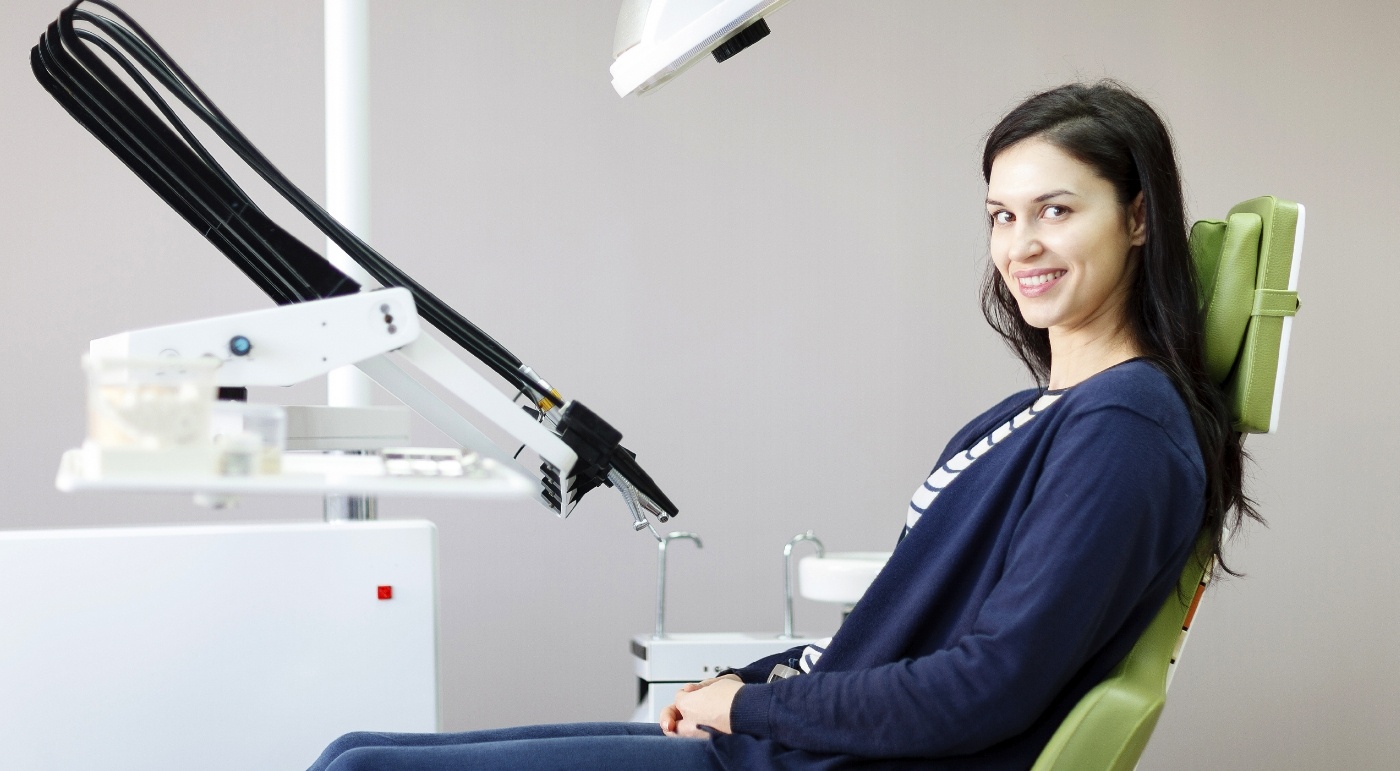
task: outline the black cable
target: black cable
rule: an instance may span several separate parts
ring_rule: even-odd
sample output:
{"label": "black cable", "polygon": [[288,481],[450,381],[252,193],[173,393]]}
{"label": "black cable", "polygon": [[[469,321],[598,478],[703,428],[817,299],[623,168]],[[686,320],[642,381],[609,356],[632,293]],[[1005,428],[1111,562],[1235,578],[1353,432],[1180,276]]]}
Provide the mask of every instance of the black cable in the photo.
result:
{"label": "black cable", "polygon": [[[78,36],[100,47],[110,59],[123,68],[131,79],[141,88],[148,98],[161,112],[167,122],[177,130],[185,142],[200,158],[211,171],[217,174],[227,187],[239,193],[242,200],[252,206],[252,201],[225,171],[152,86],[132,63],[120,55],[112,44],[100,36],[85,30],[78,29]],[[92,22],[113,37],[123,37],[131,34],[107,18],[81,12],[75,13],[75,18]],[[123,39],[123,45],[129,52],[145,48],[138,38]],[[173,79],[161,78],[162,85],[175,92],[183,87]],[[151,61],[145,56],[140,56],[147,69],[160,77],[160,73],[151,67]],[[142,52],[149,55],[149,48]]]}
{"label": "black cable", "polygon": [[[48,59],[50,72],[67,80],[60,102],[153,188],[280,303],[355,291],[359,288],[338,272],[306,279],[307,256],[320,258],[255,211],[241,191],[228,191],[216,174],[212,179],[198,158],[191,158],[172,132],[108,70],[80,66],[61,45],[54,46],[52,26],[38,51],[40,60]],[[96,61],[96,56],[77,46],[78,55]],[[53,93],[54,79],[42,79]],[[65,31],[61,22],[58,26],[60,39]],[[289,245],[301,246],[302,255]],[[120,98],[123,91],[130,99]]]}
{"label": "black cable", "polygon": [[268,241],[268,237],[279,242],[295,240],[268,221],[251,232],[237,215],[245,206],[234,196],[219,197],[191,167],[199,164],[180,157],[179,145],[168,128],[155,122],[144,105],[116,100],[101,81],[93,77],[55,41],[62,29],[55,23],[30,57],[39,80],[57,100],[191,224],[205,235],[278,302],[286,303],[321,295],[341,294],[359,289],[342,274],[320,276],[318,280],[310,281],[288,261],[304,264],[306,255],[284,246],[281,254]]}
{"label": "black cable", "polygon": [[[180,205],[175,208],[237,262],[249,276],[282,303],[324,294],[343,294],[358,287],[338,287],[346,281],[346,276],[324,276],[331,282],[317,290],[296,271],[288,271],[285,256],[271,242],[290,238],[269,222],[250,228],[243,223],[249,206],[242,194],[221,189],[221,182],[196,173],[199,161],[181,157],[181,148],[168,129],[137,100],[113,98],[110,84],[90,76],[59,46],[52,46],[52,37],[39,53],[47,53],[56,73],[66,74],[69,86],[65,105],[166,200]],[[122,91],[126,88],[110,73],[106,73]]]}
{"label": "black cable", "polygon": [[[199,104],[184,86],[154,55],[146,45],[124,28],[106,18],[79,11],[74,14],[75,20],[89,21],[117,40],[126,51],[136,56],[146,70],[156,77],[166,89],[175,94],[204,122],[210,121],[207,110]],[[182,125],[164,100],[136,69],[132,64],[107,47],[108,54],[122,66],[177,129]],[[217,161],[203,151],[203,147],[190,132],[181,131],[183,138],[201,157],[211,170],[222,171]],[[85,30],[77,30],[78,36],[91,40],[93,35]],[[233,187],[238,187],[231,179],[224,177],[226,183]]]}

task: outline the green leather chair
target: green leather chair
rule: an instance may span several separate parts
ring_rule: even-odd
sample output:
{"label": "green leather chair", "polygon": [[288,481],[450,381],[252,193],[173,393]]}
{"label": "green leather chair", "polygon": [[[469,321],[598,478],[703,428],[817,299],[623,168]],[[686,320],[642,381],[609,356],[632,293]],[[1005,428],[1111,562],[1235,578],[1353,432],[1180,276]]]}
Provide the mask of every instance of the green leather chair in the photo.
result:
{"label": "green leather chair", "polygon": [[[1191,249],[1199,272],[1205,317],[1207,371],[1225,389],[1239,432],[1268,433],[1276,431],[1291,323],[1298,308],[1297,280],[1303,236],[1304,208],[1299,204],[1266,196],[1244,202],[1232,208],[1225,221],[1197,221],[1190,234]],[[1162,711],[1173,668],[1181,652],[1210,574],[1193,558],[1181,576],[1178,592],[1173,593],[1126,658],[1105,680],[1084,696],[1058,728],[1031,771],[1129,771],[1136,766]]]}

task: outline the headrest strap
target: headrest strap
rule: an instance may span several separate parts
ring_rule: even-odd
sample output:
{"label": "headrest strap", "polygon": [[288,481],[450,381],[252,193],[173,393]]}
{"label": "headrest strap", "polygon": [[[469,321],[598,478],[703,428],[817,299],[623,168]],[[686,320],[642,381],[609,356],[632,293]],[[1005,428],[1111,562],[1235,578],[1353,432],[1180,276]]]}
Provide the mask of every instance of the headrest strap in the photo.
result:
{"label": "headrest strap", "polygon": [[1257,317],[1261,316],[1282,317],[1295,315],[1300,307],[1297,292],[1283,290],[1255,289],[1254,302],[1250,315]]}

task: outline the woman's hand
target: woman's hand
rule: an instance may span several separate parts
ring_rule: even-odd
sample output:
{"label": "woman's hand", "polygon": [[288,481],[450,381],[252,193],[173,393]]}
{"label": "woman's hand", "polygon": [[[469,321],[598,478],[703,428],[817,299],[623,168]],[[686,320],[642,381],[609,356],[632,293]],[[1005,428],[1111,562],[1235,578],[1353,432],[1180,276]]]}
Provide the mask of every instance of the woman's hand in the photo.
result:
{"label": "woman's hand", "polygon": [[[722,676],[684,685],[678,695],[675,703],[664,708],[661,713],[659,723],[665,735],[672,736],[682,736],[696,738],[709,738],[709,734],[698,729],[698,725],[706,725],[729,734],[729,706],[742,682],[737,675],[727,674]],[[697,718],[703,710],[713,710],[718,704],[719,699],[723,701],[722,712],[722,725]],[[692,702],[691,694],[716,685],[723,684],[728,695],[720,693],[708,694],[703,704],[699,702]],[[683,712],[679,705],[684,701],[689,705],[689,712]],[[718,697],[712,700],[709,696]],[[708,711],[702,713],[709,715]]]}

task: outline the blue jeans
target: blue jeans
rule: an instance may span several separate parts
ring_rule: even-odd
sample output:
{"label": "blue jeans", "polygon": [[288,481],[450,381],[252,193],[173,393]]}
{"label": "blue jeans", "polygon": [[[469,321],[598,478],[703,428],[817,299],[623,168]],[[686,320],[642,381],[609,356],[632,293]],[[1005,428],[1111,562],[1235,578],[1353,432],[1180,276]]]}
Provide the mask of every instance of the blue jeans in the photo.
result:
{"label": "blue jeans", "polygon": [[663,768],[672,771],[718,771],[723,768],[709,749],[708,740],[666,737],[655,723],[577,723],[484,730],[460,733],[425,734],[358,732],[345,735],[330,744],[308,771],[426,771],[520,769],[608,769],[612,771],[638,771]]}

